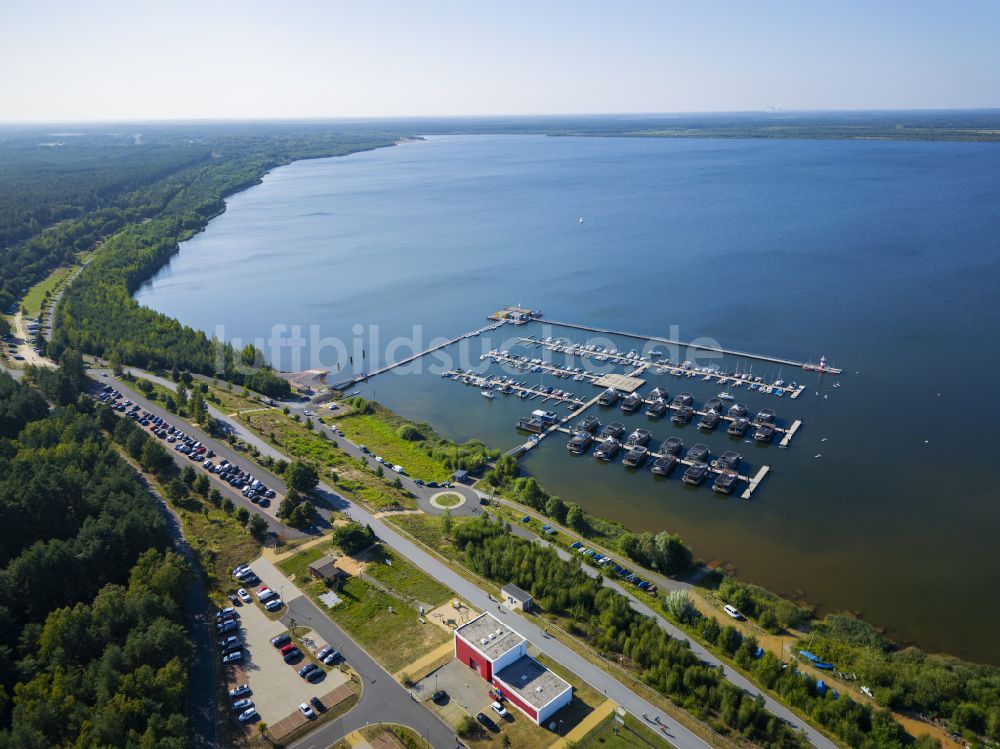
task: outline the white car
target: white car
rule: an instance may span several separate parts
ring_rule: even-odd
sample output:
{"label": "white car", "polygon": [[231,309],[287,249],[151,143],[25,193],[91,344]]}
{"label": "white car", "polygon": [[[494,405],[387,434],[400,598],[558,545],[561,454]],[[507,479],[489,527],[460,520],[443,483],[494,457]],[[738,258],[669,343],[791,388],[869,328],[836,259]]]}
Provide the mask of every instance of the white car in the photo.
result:
{"label": "white car", "polygon": [[376,456],[375,458],[376,462],[377,462],[381,464],[385,464],[385,460],[380,456]]}
{"label": "white car", "polygon": [[735,620],[739,620],[743,618],[739,610],[732,606],[733,605],[725,604],[724,609],[725,613]]}
{"label": "white car", "polygon": [[250,708],[238,716],[238,720],[241,722],[246,722],[251,720],[257,716],[257,712],[255,708]]}
{"label": "white car", "polygon": [[508,714],[506,710],[503,706],[499,701],[495,701],[491,704],[491,708],[500,718],[505,718]]}
{"label": "white car", "polygon": [[240,711],[244,711],[250,708],[254,708],[254,703],[250,699],[244,698],[243,699],[239,699],[233,702],[232,706],[234,710]]}
{"label": "white car", "polygon": [[274,611],[281,608],[284,604],[281,598],[275,598],[269,601],[265,604],[265,608],[269,611]]}
{"label": "white car", "polygon": [[405,472],[402,466],[398,465],[393,465],[391,469],[398,474],[405,474]]}
{"label": "white car", "polygon": [[245,603],[250,603],[252,599],[248,592],[245,589],[241,588],[237,591],[237,594],[241,600]]}
{"label": "white car", "polygon": [[315,718],[315,713],[310,706],[306,703],[302,703],[298,706],[300,711],[303,715],[309,719]]}
{"label": "white car", "polygon": [[233,698],[237,698],[249,694],[251,690],[248,684],[243,684],[229,690],[229,696]]}

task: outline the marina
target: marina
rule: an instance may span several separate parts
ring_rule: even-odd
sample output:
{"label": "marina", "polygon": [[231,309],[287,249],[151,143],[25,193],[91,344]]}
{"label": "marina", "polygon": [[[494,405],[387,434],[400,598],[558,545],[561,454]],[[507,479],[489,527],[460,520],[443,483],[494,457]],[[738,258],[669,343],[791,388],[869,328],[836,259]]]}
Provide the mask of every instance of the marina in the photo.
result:
{"label": "marina", "polygon": [[[696,367],[689,362],[673,363],[665,359],[655,361],[649,356],[644,357],[632,352],[623,354],[614,349],[608,350],[598,346],[587,346],[577,343],[566,343],[553,339],[541,339],[530,336],[522,336],[517,340],[524,345],[540,347],[569,356],[578,356],[582,358],[590,358],[600,362],[608,362],[636,368],[640,371],[653,367],[658,374],[671,374],[678,377],[694,378],[699,377],[705,381],[713,381],[717,384],[738,387],[746,385],[748,389],[781,397],[787,393],[792,400],[796,399],[807,389],[805,384],[787,383],[780,379],[768,382],[760,375],[754,377],[749,373],[725,373],[710,367]],[[814,370],[826,372],[832,370],[825,368]],[[832,373],[840,373],[839,369]]]}
{"label": "marina", "polygon": [[[509,374],[489,374],[452,368],[440,376],[478,389],[483,398],[493,401],[498,395],[511,396],[532,402],[532,406],[565,407],[570,412],[560,417],[556,412],[539,408],[515,419],[514,428],[532,436],[507,452],[519,458],[538,446],[545,437],[557,432],[569,435],[566,451],[577,456],[592,451],[596,460],[611,462],[620,456],[622,464],[634,470],[649,466],[651,474],[666,477],[682,466],[682,483],[697,487],[711,480],[713,493],[729,495],[742,483],[741,498],[750,499],[771,469],[763,465],[753,476],[737,472],[742,456],[730,450],[711,460],[707,445],[696,444],[681,458],[682,441],[677,437],[666,438],[658,453],[649,447],[651,432],[638,427],[625,439],[623,425],[615,422],[600,430],[600,421],[591,414],[572,426],[572,422],[593,406],[619,409],[623,415],[644,415],[651,420],[669,419],[674,425],[691,425],[702,434],[719,430],[763,447],[776,435],[780,435],[780,448],[787,448],[803,423],[797,418],[787,427],[776,425],[774,410],[762,409],[752,417],[748,406],[737,401],[732,391],[746,384],[748,391],[797,398],[807,387],[779,379],[769,382],[747,373],[726,373],[714,368],[696,367],[689,362],[673,363],[654,351],[647,355],[529,335],[516,338],[519,344],[623,368],[625,372],[599,372],[495,348],[480,355],[479,360],[540,377],[536,386]],[[656,386],[646,396],[640,393],[646,371],[699,380],[728,388],[696,408],[693,393],[681,392],[671,397],[666,387]],[[541,384],[544,375],[603,388],[588,400],[563,387]],[[508,321],[518,325],[536,319],[539,313],[519,307],[510,307],[492,316],[496,326]],[[483,332],[478,331],[458,337],[456,341]]]}
{"label": "marina", "polygon": [[[661,452],[651,450],[645,445],[626,445],[622,448],[614,437],[596,436],[590,435],[585,447],[581,447],[583,440],[574,442],[580,435],[579,431],[560,424],[551,426],[550,431],[556,431],[570,436],[569,444],[574,445],[568,451],[574,454],[582,454],[593,445],[596,459],[606,459],[601,455],[596,454],[606,442],[614,445],[610,460],[621,450],[627,450],[622,462],[626,467],[638,469],[649,460],[654,461],[650,472],[659,475],[666,475],[679,465],[687,469],[694,467],[704,467],[703,474],[698,482],[707,477],[711,477],[713,481],[722,476],[732,476],[737,481],[747,485],[740,498],[749,500],[770,471],[770,466],[762,466],[753,477],[740,474],[735,470],[727,467],[724,459],[731,454],[729,453],[709,463],[699,458],[708,457],[708,450],[699,445],[694,446],[688,451],[688,455],[681,457],[665,451]],[[736,484],[728,482],[713,489],[718,493],[730,493]]]}

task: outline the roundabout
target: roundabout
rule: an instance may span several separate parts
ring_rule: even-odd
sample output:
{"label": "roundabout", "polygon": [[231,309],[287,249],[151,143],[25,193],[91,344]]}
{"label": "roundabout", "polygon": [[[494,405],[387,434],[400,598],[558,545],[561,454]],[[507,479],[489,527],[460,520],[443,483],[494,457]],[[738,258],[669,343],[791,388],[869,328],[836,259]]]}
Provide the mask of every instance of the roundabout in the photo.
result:
{"label": "roundabout", "polygon": [[466,498],[457,492],[451,491],[437,492],[429,498],[430,504],[436,508],[443,510],[453,510],[460,507],[466,503]]}

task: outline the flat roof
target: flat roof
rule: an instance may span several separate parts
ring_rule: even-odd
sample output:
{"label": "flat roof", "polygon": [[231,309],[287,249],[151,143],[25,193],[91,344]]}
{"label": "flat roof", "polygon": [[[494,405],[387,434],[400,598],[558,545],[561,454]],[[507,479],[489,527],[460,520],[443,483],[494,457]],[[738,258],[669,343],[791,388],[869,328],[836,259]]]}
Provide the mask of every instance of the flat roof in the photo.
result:
{"label": "flat roof", "polygon": [[523,701],[535,708],[540,709],[570,688],[570,684],[546,668],[530,656],[522,656],[518,660],[494,674],[495,678],[501,681]]}
{"label": "flat roof", "polygon": [[512,583],[510,583],[502,587],[501,592],[505,595],[509,595],[515,599],[521,601],[527,601],[532,598],[531,594],[525,591]]}
{"label": "flat roof", "polygon": [[524,642],[524,638],[502,623],[489,613],[485,613],[454,631],[490,661],[494,661],[501,656]]}

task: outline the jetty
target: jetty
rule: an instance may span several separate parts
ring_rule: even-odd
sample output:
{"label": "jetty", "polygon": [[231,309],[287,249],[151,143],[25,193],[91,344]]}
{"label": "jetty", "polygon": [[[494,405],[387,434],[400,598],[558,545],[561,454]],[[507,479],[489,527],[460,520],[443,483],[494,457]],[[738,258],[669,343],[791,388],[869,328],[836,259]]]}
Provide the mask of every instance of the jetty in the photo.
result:
{"label": "jetty", "polygon": [[[741,495],[742,499],[750,499],[754,491],[770,471],[770,467],[766,465],[761,467],[753,477],[741,474],[735,471],[706,464],[706,472],[714,476],[722,474],[734,474],[738,480],[745,483],[747,487]],[[575,431],[565,426],[567,418],[551,428],[549,432],[557,431],[572,436]],[[650,450],[647,454],[649,460],[655,460],[666,456],[666,454]],[[677,457],[678,464],[689,467],[698,462],[685,458]],[[595,446],[604,443],[606,439],[596,435],[593,439]]]}
{"label": "jetty", "polygon": [[789,428],[785,432],[778,446],[782,448],[787,448],[790,441],[802,424],[801,420],[795,420]]}
{"label": "jetty", "polygon": [[603,328],[589,325],[552,320],[545,320],[551,325],[609,335],[614,335],[653,342],[747,358],[787,366],[834,375],[842,374],[842,369],[827,366],[823,364],[818,365],[774,356],[696,343],[663,337],[646,335],[625,331]]}
{"label": "jetty", "polygon": [[507,321],[501,319],[489,325],[467,332],[455,337],[441,342],[426,349],[370,372],[364,372],[352,377],[330,385],[330,389],[343,391],[356,384],[410,363],[427,355],[457,343],[462,340],[478,336],[485,332],[496,329]]}

